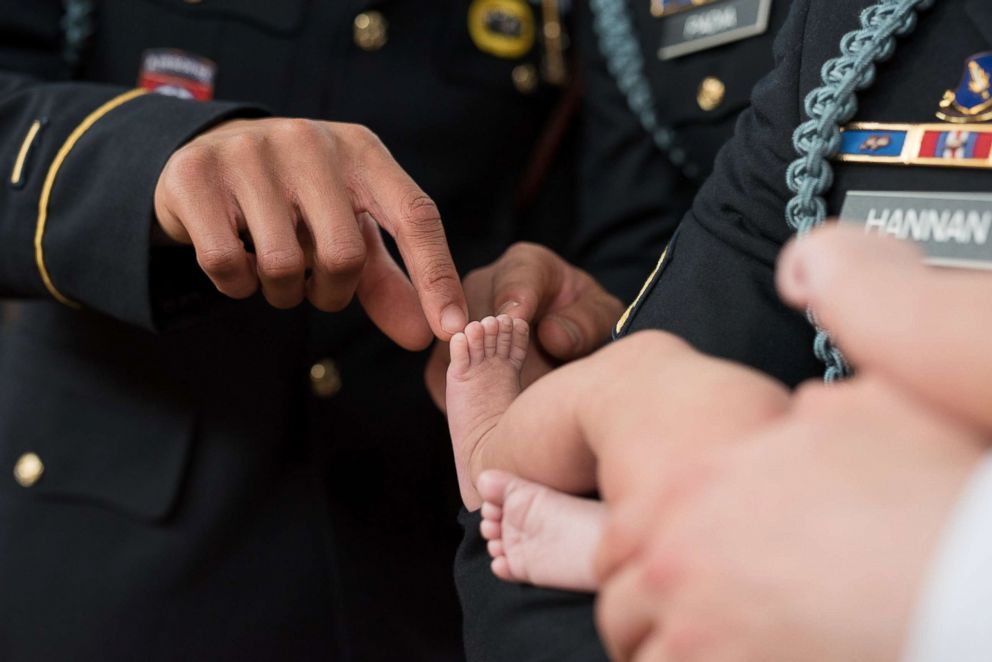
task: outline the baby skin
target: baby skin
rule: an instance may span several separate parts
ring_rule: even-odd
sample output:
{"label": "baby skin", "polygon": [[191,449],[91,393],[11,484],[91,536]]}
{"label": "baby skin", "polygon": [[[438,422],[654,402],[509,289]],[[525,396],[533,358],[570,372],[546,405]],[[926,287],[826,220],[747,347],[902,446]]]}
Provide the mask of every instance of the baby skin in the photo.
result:
{"label": "baby skin", "polygon": [[446,392],[447,410],[462,498],[468,509],[482,508],[481,534],[487,541],[494,574],[503,580],[576,591],[596,591],[592,560],[606,517],[606,503],[577,495],[594,495],[597,488],[596,448],[617,441],[650,444],[653,457],[661,444],[667,461],[673,462],[762,426],[785,411],[790,396],[783,386],[756,371],[700,354],[678,338],[661,332],[641,332],[608,346],[585,359],[563,366],[522,391],[520,377],[529,342],[527,323],[502,315],[471,323],[451,340]]}

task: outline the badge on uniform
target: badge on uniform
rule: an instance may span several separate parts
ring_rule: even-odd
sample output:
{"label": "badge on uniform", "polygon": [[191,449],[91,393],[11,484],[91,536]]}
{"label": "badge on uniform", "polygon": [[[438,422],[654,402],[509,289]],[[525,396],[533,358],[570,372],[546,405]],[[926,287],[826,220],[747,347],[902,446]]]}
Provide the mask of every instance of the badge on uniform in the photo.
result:
{"label": "badge on uniform", "polygon": [[836,158],[841,161],[900,165],[907,166],[929,166],[963,168],[992,168],[992,125],[975,124],[951,128],[946,124],[910,124],[854,123],[842,129],[841,144]]}
{"label": "badge on uniform", "polygon": [[926,262],[933,265],[965,268],[992,269],[992,242],[989,237],[992,230],[992,195],[971,193],[850,191],[847,195],[840,216],[840,222],[863,227],[866,234],[886,235],[913,242],[919,246],[925,254]]}
{"label": "badge on uniform", "polygon": [[842,129],[842,141],[836,157],[839,161],[870,163],[888,163],[897,165],[992,169],[992,124],[981,124],[992,119],[992,52],[970,56],[965,62],[965,75],[956,90],[948,90],[941,102],[937,117],[956,126],[952,128],[947,124],[869,123],[853,123]]}
{"label": "badge on uniform", "polygon": [[768,29],[772,0],[651,0],[651,13],[661,20],[661,39],[657,53],[660,60],[668,60],[762,34]]}
{"label": "badge on uniform", "polygon": [[957,88],[946,92],[941,102],[937,116],[942,120],[953,123],[965,123],[984,122],[992,119],[992,51],[970,56],[966,61],[964,74]]}
{"label": "badge on uniform", "polygon": [[501,58],[518,59],[524,56],[533,48],[536,36],[534,12],[525,0],[474,0],[469,8],[468,19],[469,34],[474,44],[482,51]]}
{"label": "badge on uniform", "polygon": [[138,87],[164,95],[200,101],[210,101],[214,95],[214,82],[217,68],[215,63],[211,60],[176,49],[156,49],[144,51],[138,82]]}

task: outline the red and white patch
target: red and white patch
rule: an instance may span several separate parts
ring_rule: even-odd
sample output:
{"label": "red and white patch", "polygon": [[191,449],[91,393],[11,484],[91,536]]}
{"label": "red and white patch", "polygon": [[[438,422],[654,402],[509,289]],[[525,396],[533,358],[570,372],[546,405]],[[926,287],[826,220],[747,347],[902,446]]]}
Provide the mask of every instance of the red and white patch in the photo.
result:
{"label": "red and white patch", "polygon": [[215,63],[211,60],[176,49],[156,49],[144,51],[138,82],[138,87],[161,94],[199,101],[210,101],[214,95],[214,82],[217,68]]}

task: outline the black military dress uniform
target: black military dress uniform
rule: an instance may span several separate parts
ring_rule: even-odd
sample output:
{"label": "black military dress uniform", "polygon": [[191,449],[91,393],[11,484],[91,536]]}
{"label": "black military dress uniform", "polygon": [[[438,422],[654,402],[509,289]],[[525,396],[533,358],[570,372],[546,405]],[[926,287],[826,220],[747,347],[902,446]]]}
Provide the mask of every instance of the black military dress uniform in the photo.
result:
{"label": "black military dress uniform", "polygon": [[[795,194],[787,185],[787,168],[801,156],[793,139],[798,126],[810,119],[806,107],[808,93],[823,85],[824,63],[841,54],[841,38],[858,29],[863,10],[879,5],[869,0],[795,0],[775,45],[775,68],[754,89],[751,106],[741,114],[732,140],[720,151],[711,178],[704,184],[644,288],[618,326],[619,337],[647,328],[673,331],[707,353],[751,365],[791,385],[824,376],[824,366],[813,353],[814,332],[805,316],[781,304],[773,284],[775,261],[783,244],[795,234],[786,219],[786,207]],[[840,216],[877,233],[870,214],[848,218],[851,199],[873,201],[877,218],[886,217],[885,234],[913,236],[912,230],[893,221],[898,210],[916,212],[916,218],[954,218],[970,205],[982,207],[975,226],[963,233],[943,230],[944,245],[935,247],[934,221],[925,250],[945,263],[962,261],[939,253],[956,243],[976,250],[989,239],[981,220],[991,218],[992,156],[992,66],[992,5],[985,0],[936,0],[932,8],[920,11],[916,27],[896,40],[894,54],[880,62],[869,86],[858,94],[857,112],[844,127],[844,137],[829,155],[832,174],[824,199],[827,216]],[[532,595],[520,590],[483,612],[466,611],[466,618],[491,619],[555,650],[553,654],[529,656],[518,645],[513,652],[521,659],[595,659],[593,635],[580,618],[578,606],[545,601],[541,623],[512,616]],[[546,641],[546,630],[569,640],[558,649]],[[466,579],[459,584],[464,596],[477,589]],[[466,557],[479,550],[463,547]]]}
{"label": "black military dress uniform", "polygon": [[[643,58],[643,76],[650,89],[651,105],[659,125],[675,134],[668,147],[662,147],[640,117],[610,67],[596,23],[606,17],[588,11],[595,1],[578,6],[578,43],[583,59],[584,92],[581,149],[580,226],[574,253],[597,274],[605,274],[605,284],[617,292],[613,279],[625,283],[634,278],[641,285],[711,170],[719,148],[731,137],[736,120],[749,103],[753,86],[773,68],[773,39],[789,13],[789,1],[777,0],[767,4],[767,25],[733,41],[712,40],[679,57],[661,59],[659,52],[673,23],[747,4],[738,1],[710,3],[690,11],[659,12],[651,0],[628,0],[625,4],[633,29],[632,35]],[[606,659],[593,625],[592,598],[503,583],[484,571],[491,561],[478,531],[479,515],[465,513],[461,518],[467,534],[459,551],[456,576],[465,614],[465,640],[470,659],[484,661],[511,660],[581,661]],[[648,269],[625,258],[631,236],[655,251]],[[691,306],[691,299],[681,298],[673,306]]]}
{"label": "black military dress uniform", "polygon": [[[776,296],[773,280],[774,263],[783,243],[795,234],[786,221],[786,205],[793,195],[786,183],[786,168],[800,156],[792,137],[798,125],[810,119],[804,103],[809,92],[823,85],[821,71],[826,61],[840,55],[841,37],[859,28],[860,11],[877,4],[863,0],[835,2],[797,1],[778,45],[777,67],[756,89],[752,108],[743,115],[736,134],[720,156],[715,170],[673,239],[657,272],[633,310],[624,332],[647,328],[664,328],[685,337],[705,352],[750,364],[790,384],[822,376],[824,367],[813,355],[813,331],[804,316],[786,308]],[[920,11],[916,28],[896,40],[894,55],[879,65],[870,85],[858,94],[857,114],[842,127],[847,137],[829,158],[833,176],[825,197],[827,216],[859,223],[872,232],[867,216],[850,218],[844,207],[854,199],[867,197],[882,214],[900,209],[957,213],[965,204],[960,199],[989,191],[992,183],[989,154],[990,115],[976,108],[971,115],[946,110],[945,99],[961,85],[970,86],[969,64],[992,49],[992,5],[982,0],[938,0],[932,8]],[[976,138],[971,148],[927,150],[927,138],[947,141],[952,132]],[[924,242],[920,245],[932,256],[948,245],[986,242],[978,231],[970,237],[948,233],[943,247]],[[906,237],[903,228],[889,226],[884,233]],[[992,75],[979,65],[978,79]],[[992,213],[992,205],[984,201],[984,213]],[[889,157],[877,150],[895,148]]]}
{"label": "black military dress uniform", "polygon": [[[19,300],[0,346],[0,659],[449,660],[463,657],[451,565],[458,540],[457,497],[446,425],[428,399],[421,378],[425,357],[394,348],[355,307],[337,315],[270,309],[263,301],[231,302],[212,294],[188,250],[152,246],[152,193],[169,154],[192,137],[229,118],[273,114],[359,122],[376,131],[400,163],[439,204],[456,261],[463,271],[490,262],[515,239],[566,240],[574,234],[569,169],[550,168],[542,189],[556,204],[517,205],[521,181],[561,95],[564,39],[540,28],[558,21],[559,4],[468,0],[440,3],[393,1],[106,0],[95,2],[31,1],[0,2],[0,295]],[[216,100],[200,102],[132,91],[161,73],[154,56],[193,76],[172,93]]]}

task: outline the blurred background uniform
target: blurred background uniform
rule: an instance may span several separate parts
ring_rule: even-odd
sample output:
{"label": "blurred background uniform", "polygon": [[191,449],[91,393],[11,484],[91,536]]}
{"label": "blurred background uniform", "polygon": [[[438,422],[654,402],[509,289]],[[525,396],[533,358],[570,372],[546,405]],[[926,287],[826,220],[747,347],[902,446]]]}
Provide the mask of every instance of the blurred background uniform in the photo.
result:
{"label": "blurred background uniform", "polygon": [[[151,247],[152,197],[159,173],[172,152],[194,136],[228,118],[285,115],[363,123],[379,134],[398,161],[440,206],[455,259],[462,272],[492,261],[513,241],[530,238],[567,252],[583,233],[576,226],[568,44],[570,12],[565,2],[516,0],[388,1],[110,0],[82,2],[0,1],[0,295],[20,301],[0,346],[0,660],[227,659],[445,660],[463,657],[451,565],[458,540],[457,497],[447,430],[421,383],[425,356],[393,347],[355,306],[338,315],[270,309],[261,299],[232,302],[217,296],[187,249]],[[622,269],[642,273],[656,252],[633,227]],[[620,296],[630,296],[639,283],[602,272]],[[163,94],[128,95],[137,85]],[[489,577],[488,566],[469,570]]]}
{"label": "blurred background uniform", "polygon": [[[651,271],[713,167],[717,152],[733,133],[738,116],[749,105],[753,86],[774,67],[773,40],[789,14],[789,0],[714,0],[708,1],[590,0],[577,6],[576,37],[582,61],[580,71],[583,82],[580,146],[579,226],[573,255],[615,292],[617,283],[635,281],[639,288]],[[464,609],[466,645],[472,660],[595,660],[606,659],[594,629],[591,598],[503,583],[481,570],[491,562],[478,531],[478,514],[461,514],[466,536],[459,550],[456,578]],[[671,314],[693,319],[695,302],[688,296],[666,302]],[[631,239],[651,251],[650,266],[629,260]],[[703,271],[708,267],[707,255],[694,256]],[[627,325],[626,314],[617,329]]]}

